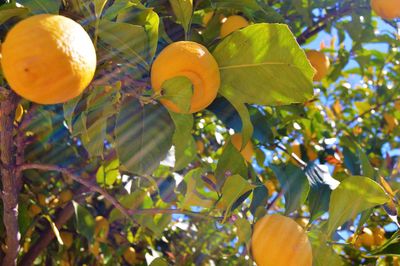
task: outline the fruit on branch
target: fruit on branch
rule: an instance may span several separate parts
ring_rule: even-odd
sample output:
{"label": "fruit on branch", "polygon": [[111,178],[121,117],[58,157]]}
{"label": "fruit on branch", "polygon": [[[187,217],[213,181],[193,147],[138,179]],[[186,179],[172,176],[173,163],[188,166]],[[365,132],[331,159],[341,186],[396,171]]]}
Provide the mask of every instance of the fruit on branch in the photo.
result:
{"label": "fruit on branch", "polygon": [[137,263],[136,252],[134,248],[132,247],[130,247],[126,249],[123,254],[123,257],[128,264],[131,265],[135,265]]}
{"label": "fruit on branch", "polygon": [[316,72],[313,78],[314,81],[321,81],[328,73],[330,65],[330,63],[329,59],[323,52],[315,50],[307,50],[306,53],[308,59],[313,67],[316,71]]}
{"label": "fruit on branch", "polygon": [[248,26],[250,24],[249,23],[244,17],[237,15],[233,15],[228,17],[224,20],[220,30],[220,34],[221,38],[223,38],[235,31]]}
{"label": "fruit on branch", "polygon": [[379,16],[384,19],[391,20],[400,17],[400,2],[397,0],[371,0],[371,6],[373,11]]}
{"label": "fruit on branch", "polygon": [[65,102],[81,94],[91,81],[96,69],[96,52],[93,44],[89,36],[80,24],[66,17],[58,15],[42,14],[30,17],[16,24],[8,33],[2,46],[2,58],[1,63],[4,75],[11,88],[22,97],[40,104],[55,104]]}
{"label": "fruit on branch", "polygon": [[376,227],[372,229],[372,231],[374,238],[374,242],[375,246],[380,246],[385,240],[385,230],[381,227]]}
{"label": "fruit on branch", "polygon": [[272,265],[277,266],[312,266],[312,249],[306,233],[303,228],[290,218],[277,214],[272,215],[267,215],[256,222],[251,239],[251,247],[253,258],[258,266],[268,266]]}
{"label": "fruit on branch", "polygon": [[363,228],[362,232],[358,235],[355,241],[355,245],[358,246],[362,246],[368,248],[373,247],[371,246],[375,245],[375,241],[373,233],[371,229],[367,228]]}
{"label": "fruit on branch", "polygon": [[106,240],[108,235],[110,226],[109,222],[105,217],[101,216],[97,216],[95,219],[95,230],[94,234],[96,239],[102,240]]}
{"label": "fruit on branch", "polygon": [[[183,76],[188,78],[193,83],[193,94],[191,100],[191,105],[189,113],[197,112],[204,109],[216,98],[218,90],[220,86],[220,74],[217,62],[208,50],[202,45],[195,42],[187,41],[180,41],[171,44],[162,50],[154,62],[151,69],[151,80],[152,86],[155,92],[161,93],[163,84],[166,81],[173,78]],[[181,109],[174,103],[167,99],[160,99],[161,103],[173,112],[182,113],[187,113]]]}
{"label": "fruit on branch", "polygon": [[198,140],[196,142],[196,148],[198,153],[201,154],[203,153],[205,149],[205,146],[203,142],[204,141]]}
{"label": "fruit on branch", "polygon": [[250,140],[248,142],[244,147],[242,150],[242,134],[238,133],[235,134],[231,136],[231,141],[234,147],[239,151],[240,151],[243,157],[247,162],[251,162],[251,160],[254,154],[254,150],[253,145]]}

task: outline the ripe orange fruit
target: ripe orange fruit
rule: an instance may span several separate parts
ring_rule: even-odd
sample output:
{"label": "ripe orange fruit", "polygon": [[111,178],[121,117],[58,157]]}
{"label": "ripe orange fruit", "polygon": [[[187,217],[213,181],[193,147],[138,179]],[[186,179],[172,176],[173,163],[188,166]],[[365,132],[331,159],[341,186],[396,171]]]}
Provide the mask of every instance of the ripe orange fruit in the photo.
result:
{"label": "ripe orange fruit", "polygon": [[243,17],[238,15],[234,15],[226,18],[226,19],[222,25],[221,27],[220,34],[221,38],[223,38],[235,31],[248,26],[249,24],[249,22]]}
{"label": "ripe orange fruit", "polygon": [[287,217],[276,214],[264,216],[255,224],[252,236],[251,243],[252,254],[254,259],[258,266],[312,266],[312,251],[310,242],[304,229],[293,220]]}
{"label": "ripe orange fruit", "polygon": [[367,248],[369,248],[375,244],[375,241],[373,233],[370,228],[363,228],[362,232],[357,236],[355,243],[356,246],[363,246]]}
{"label": "ripe orange fruit", "polygon": [[231,142],[236,149],[240,151],[242,155],[247,162],[251,162],[251,160],[254,154],[254,149],[252,144],[251,141],[248,142],[242,150],[241,151],[242,143],[242,135],[239,133],[237,133],[231,136]]}
{"label": "ripe orange fruit", "polygon": [[65,231],[61,231],[63,232],[60,232],[60,236],[63,242],[67,249],[71,247],[73,243],[73,234],[69,232]]}
{"label": "ripe orange fruit", "polygon": [[376,246],[380,246],[385,240],[385,230],[383,228],[379,227],[376,227],[372,229],[373,234],[374,238],[374,243]]}
{"label": "ripe orange fruit", "polygon": [[134,248],[132,247],[130,247],[126,249],[123,254],[123,257],[128,264],[131,265],[135,265],[137,263],[136,256],[136,252]]}
{"label": "ripe orange fruit", "polygon": [[95,219],[95,238],[102,240],[106,240],[108,235],[110,225],[108,221],[105,217],[101,216],[97,216]]}
{"label": "ripe orange fruit", "polygon": [[376,14],[384,19],[391,20],[400,17],[400,2],[397,0],[371,0],[371,5],[372,9]]}
{"label": "ripe orange fruit", "polygon": [[205,147],[204,143],[200,140],[197,140],[196,143],[197,152],[200,154],[202,154],[204,151]]}
{"label": "ripe orange fruit", "polygon": [[306,54],[308,59],[313,67],[316,71],[316,72],[313,78],[314,81],[319,81],[327,75],[330,66],[330,62],[328,57],[322,52],[314,50],[308,50],[310,51],[306,51]]}
{"label": "ripe orange fruit", "polygon": [[[163,83],[166,81],[175,77],[184,76],[191,80],[193,87],[193,95],[191,101],[191,106],[189,113],[197,112],[205,108],[216,98],[218,90],[220,86],[220,74],[217,62],[204,45],[189,41],[180,41],[168,45],[158,56],[153,63],[151,71],[151,81],[153,89],[157,92],[161,92]],[[161,103],[173,112],[182,113],[186,113],[179,109],[177,105],[171,101],[166,99],[160,99]]]}
{"label": "ripe orange fruit", "polygon": [[40,104],[55,104],[65,102],[79,95],[90,83],[94,75],[96,67],[96,51],[89,36],[80,24],[64,16],[47,14],[42,14],[30,17],[16,24],[8,33],[2,46],[2,58],[1,63],[6,80],[12,89],[22,97]]}

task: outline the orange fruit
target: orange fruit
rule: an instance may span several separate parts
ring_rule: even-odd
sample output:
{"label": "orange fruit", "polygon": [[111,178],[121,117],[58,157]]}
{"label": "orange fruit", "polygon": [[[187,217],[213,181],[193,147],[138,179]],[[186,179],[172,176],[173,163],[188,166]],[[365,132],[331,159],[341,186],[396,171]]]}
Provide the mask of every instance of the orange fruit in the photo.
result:
{"label": "orange fruit", "polygon": [[2,58],[1,63],[4,75],[11,88],[22,97],[40,104],[55,104],[65,102],[79,95],[90,83],[94,75],[96,67],[96,51],[89,36],[80,24],[64,16],[47,14],[42,14],[30,17],[16,24],[8,33],[2,46]]}
{"label": "orange fruit", "polygon": [[308,50],[310,51],[306,51],[306,54],[308,59],[313,67],[316,71],[316,72],[313,78],[314,81],[319,81],[327,75],[330,66],[330,62],[328,57],[322,52],[314,50]]}
{"label": "orange fruit", "polygon": [[200,140],[197,140],[196,143],[197,152],[200,154],[202,154],[204,151],[205,147],[204,143]]}
{"label": "orange fruit", "polygon": [[363,228],[362,232],[357,236],[355,243],[356,246],[363,246],[367,248],[369,248],[375,244],[375,241],[373,233],[370,228]]}
{"label": "orange fruit", "polygon": [[265,181],[264,184],[268,191],[268,194],[271,195],[275,192],[276,192],[276,187],[273,181],[272,181],[268,179],[268,180]]}
{"label": "orange fruit", "polygon": [[123,257],[128,264],[131,265],[135,265],[136,262],[137,264],[136,256],[136,252],[134,248],[132,247],[130,247],[126,249],[123,254]]}
{"label": "orange fruit", "polygon": [[110,225],[108,220],[105,217],[101,216],[97,216],[95,219],[95,233],[94,233],[96,238],[102,240],[106,240],[108,235]]}
{"label": "orange fruit", "polygon": [[[217,97],[217,92],[220,86],[220,74],[217,62],[204,45],[189,41],[181,41],[170,44],[162,50],[154,62],[151,69],[151,83],[155,92],[161,92],[162,88],[164,82],[175,77],[183,76],[188,78],[193,83],[193,93],[191,101],[191,107],[188,113],[192,113],[200,111],[207,107]],[[173,112],[182,113],[186,112],[182,110],[174,103],[167,99],[160,99],[161,103]]]}
{"label": "orange fruit", "polygon": [[290,218],[277,214],[268,215],[256,222],[251,239],[251,247],[253,257],[258,266],[312,266],[312,248],[306,233],[303,228]]}
{"label": "orange fruit", "polygon": [[372,229],[373,234],[374,238],[374,243],[376,246],[380,246],[385,240],[385,230],[383,228],[379,227],[376,227]]}
{"label": "orange fruit", "polygon": [[248,26],[249,24],[249,22],[243,17],[238,15],[234,15],[226,18],[221,27],[220,34],[221,38],[223,38],[235,31]]}
{"label": "orange fruit", "polygon": [[248,142],[242,150],[242,135],[239,133],[237,133],[231,136],[231,142],[236,149],[240,151],[243,157],[247,162],[251,162],[251,160],[254,154],[254,149],[252,144],[251,141]]}
{"label": "orange fruit", "polygon": [[400,17],[400,2],[397,0],[371,0],[371,6],[373,11],[379,16],[384,19],[391,20]]}
{"label": "orange fruit", "polygon": [[73,234],[69,232],[65,231],[61,231],[60,234],[60,236],[63,242],[67,249],[71,247],[73,243]]}

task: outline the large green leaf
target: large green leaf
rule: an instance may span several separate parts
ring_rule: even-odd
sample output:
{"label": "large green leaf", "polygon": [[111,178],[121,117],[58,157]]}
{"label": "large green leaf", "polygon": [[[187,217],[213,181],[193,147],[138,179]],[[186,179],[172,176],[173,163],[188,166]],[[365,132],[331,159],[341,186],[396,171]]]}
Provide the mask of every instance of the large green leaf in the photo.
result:
{"label": "large green leaf", "polygon": [[307,197],[310,187],[306,176],[302,170],[292,164],[288,164],[287,166],[273,165],[270,166],[274,172],[279,181],[284,192],[285,202],[285,212],[288,214],[298,209],[305,201]]}
{"label": "large green leaf", "polygon": [[99,24],[99,36],[101,40],[125,55],[129,59],[132,64],[142,64],[144,67],[149,68],[149,64],[146,60],[147,57],[148,37],[143,27],[142,26],[119,22],[114,22],[102,19]]}
{"label": "large green leaf", "polygon": [[75,212],[75,219],[77,231],[84,236],[90,241],[93,239],[95,227],[95,220],[91,213],[85,208],[74,201],[73,200],[73,204]]}
{"label": "large green leaf", "polygon": [[174,78],[167,80],[162,84],[163,92],[161,98],[165,98],[172,102],[182,111],[186,113],[189,112],[191,105],[191,101],[193,94],[193,86],[191,80],[184,76],[179,76]]}
{"label": "large green leaf", "polygon": [[247,192],[254,188],[254,186],[249,183],[249,182],[239,175],[235,175],[229,176],[226,180],[222,188],[222,196],[219,200],[217,204],[217,208],[225,209],[228,213],[233,204],[234,204],[236,200]]}
{"label": "large green leaf", "polygon": [[158,104],[149,104],[142,106],[139,101],[129,96],[122,104],[117,120],[116,133],[116,148],[122,166],[128,171],[132,173],[143,174],[150,174],[157,168],[161,160],[165,158],[169,149],[172,145],[172,140],[174,129],[173,122],[170,117],[167,110],[162,106]]}
{"label": "large green leaf", "polygon": [[32,13],[37,14],[43,13],[47,13],[58,14],[59,12],[60,7],[61,3],[61,0],[54,0],[50,1],[46,0],[19,0],[18,3],[30,9]]}
{"label": "large green leaf", "polygon": [[267,105],[280,105],[306,101],[312,97],[313,93],[312,79],[314,71],[306,57],[305,53],[299,46],[295,40],[294,36],[286,25],[261,23],[249,26],[241,30],[235,32],[223,40],[214,50],[213,54],[220,67],[221,77],[221,86],[220,91],[226,97],[231,98],[235,97],[240,102]]}
{"label": "large green leaf", "polygon": [[7,4],[0,7],[0,24],[2,24],[14,17],[23,17],[29,14],[29,10],[30,9],[22,7],[18,7],[13,3],[10,4]]}
{"label": "large green leaf", "polygon": [[173,143],[175,147],[175,170],[180,170],[188,166],[189,163],[193,161],[196,155],[196,147],[194,139],[191,132],[193,127],[194,122],[193,115],[189,114],[179,114],[171,112],[170,114],[175,125],[175,131],[173,137]]}
{"label": "large green leaf", "polygon": [[377,183],[369,178],[360,176],[352,176],[342,181],[338,187],[332,192],[329,208],[329,212],[328,233],[331,234],[339,226],[348,220],[354,218],[359,213],[372,207],[386,203],[391,199],[389,197],[385,192],[383,188]]}
{"label": "large green leaf", "polygon": [[193,10],[193,0],[169,0],[170,3],[173,11],[178,20],[182,25],[186,33],[188,32],[191,21]]}

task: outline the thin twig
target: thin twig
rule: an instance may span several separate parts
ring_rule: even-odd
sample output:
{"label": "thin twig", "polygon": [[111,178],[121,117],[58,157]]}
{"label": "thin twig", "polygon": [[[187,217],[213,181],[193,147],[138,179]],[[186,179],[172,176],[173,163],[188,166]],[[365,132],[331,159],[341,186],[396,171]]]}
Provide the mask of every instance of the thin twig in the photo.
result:
{"label": "thin twig", "polygon": [[214,217],[210,216],[206,213],[189,211],[178,209],[130,209],[126,208],[115,198],[102,188],[86,179],[83,179],[76,175],[70,170],[57,166],[53,165],[49,165],[34,163],[31,163],[22,165],[17,170],[22,172],[22,171],[30,169],[42,170],[47,171],[55,171],[63,174],[69,177],[75,181],[83,185],[92,191],[100,194],[123,214],[129,219],[133,219],[133,215],[160,214],[181,214],[189,216],[205,218],[205,219],[212,218],[217,219],[222,219],[222,217]]}

